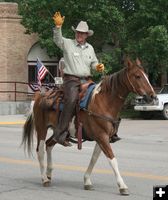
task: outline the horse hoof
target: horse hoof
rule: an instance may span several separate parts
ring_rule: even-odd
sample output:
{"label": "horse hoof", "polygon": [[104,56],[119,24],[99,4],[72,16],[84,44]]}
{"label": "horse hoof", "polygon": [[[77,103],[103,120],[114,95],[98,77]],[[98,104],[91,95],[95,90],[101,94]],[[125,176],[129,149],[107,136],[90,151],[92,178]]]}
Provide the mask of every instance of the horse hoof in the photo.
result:
{"label": "horse hoof", "polygon": [[89,191],[93,190],[94,190],[94,189],[93,185],[84,185],[84,189],[87,190],[91,190]]}
{"label": "horse hoof", "polygon": [[45,187],[49,187],[51,183],[50,181],[47,181],[43,183],[44,188]]}
{"label": "horse hoof", "polygon": [[128,196],[129,194],[129,192],[127,188],[123,188],[119,189],[121,195],[123,195]]}

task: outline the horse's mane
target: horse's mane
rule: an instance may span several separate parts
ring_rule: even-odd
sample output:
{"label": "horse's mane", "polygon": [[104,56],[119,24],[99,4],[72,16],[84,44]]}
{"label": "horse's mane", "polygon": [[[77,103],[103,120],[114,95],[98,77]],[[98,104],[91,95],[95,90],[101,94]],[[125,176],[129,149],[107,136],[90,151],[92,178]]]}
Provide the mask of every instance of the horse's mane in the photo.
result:
{"label": "horse's mane", "polygon": [[97,84],[93,92],[92,99],[93,101],[94,99],[96,94],[101,93],[103,94],[104,93],[111,95],[112,97],[116,95],[118,91],[119,92],[120,92],[119,89],[120,87],[120,90],[125,90],[125,83],[124,85],[126,73],[126,68],[124,68],[119,71],[109,75],[106,75],[102,80],[102,81]]}
{"label": "horse's mane", "polygon": [[101,86],[101,92],[104,93],[112,93],[110,94],[115,95],[117,91],[119,86],[122,85],[123,85],[124,76],[125,72],[126,69],[124,68],[119,71],[107,76],[106,75],[102,81]]}

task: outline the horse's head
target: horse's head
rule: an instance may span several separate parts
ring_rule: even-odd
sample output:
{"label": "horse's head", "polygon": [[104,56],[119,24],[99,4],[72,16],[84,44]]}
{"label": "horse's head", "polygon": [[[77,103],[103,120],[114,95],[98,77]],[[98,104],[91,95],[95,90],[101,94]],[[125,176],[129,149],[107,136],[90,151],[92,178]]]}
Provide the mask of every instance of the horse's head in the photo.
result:
{"label": "horse's head", "polygon": [[144,97],[144,98],[147,102],[151,102],[156,99],[156,95],[152,86],[150,83],[148,78],[143,68],[139,59],[136,59],[135,63],[134,61],[133,63],[130,59],[126,59],[125,63],[126,67],[127,79],[127,86],[131,92],[133,92],[139,95]]}

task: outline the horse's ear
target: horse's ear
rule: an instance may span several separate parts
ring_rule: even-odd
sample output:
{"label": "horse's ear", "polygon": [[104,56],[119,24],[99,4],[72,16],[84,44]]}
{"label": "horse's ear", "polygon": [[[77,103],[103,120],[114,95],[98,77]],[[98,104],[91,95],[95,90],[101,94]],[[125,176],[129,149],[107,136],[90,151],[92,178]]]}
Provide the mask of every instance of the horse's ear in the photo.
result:
{"label": "horse's ear", "polygon": [[124,62],[124,65],[129,68],[130,68],[134,65],[133,64],[130,59],[131,58],[127,57]]}
{"label": "horse's ear", "polygon": [[138,57],[137,59],[136,57],[136,64],[139,66],[141,66],[141,62]]}

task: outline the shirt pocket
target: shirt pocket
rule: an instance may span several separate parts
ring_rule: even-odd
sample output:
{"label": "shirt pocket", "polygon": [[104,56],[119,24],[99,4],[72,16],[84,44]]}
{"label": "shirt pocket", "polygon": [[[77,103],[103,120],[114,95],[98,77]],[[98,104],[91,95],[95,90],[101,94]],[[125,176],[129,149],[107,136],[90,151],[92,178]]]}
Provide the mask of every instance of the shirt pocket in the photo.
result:
{"label": "shirt pocket", "polygon": [[92,55],[88,54],[85,54],[84,57],[84,61],[87,66],[90,66],[93,58],[92,59]]}

